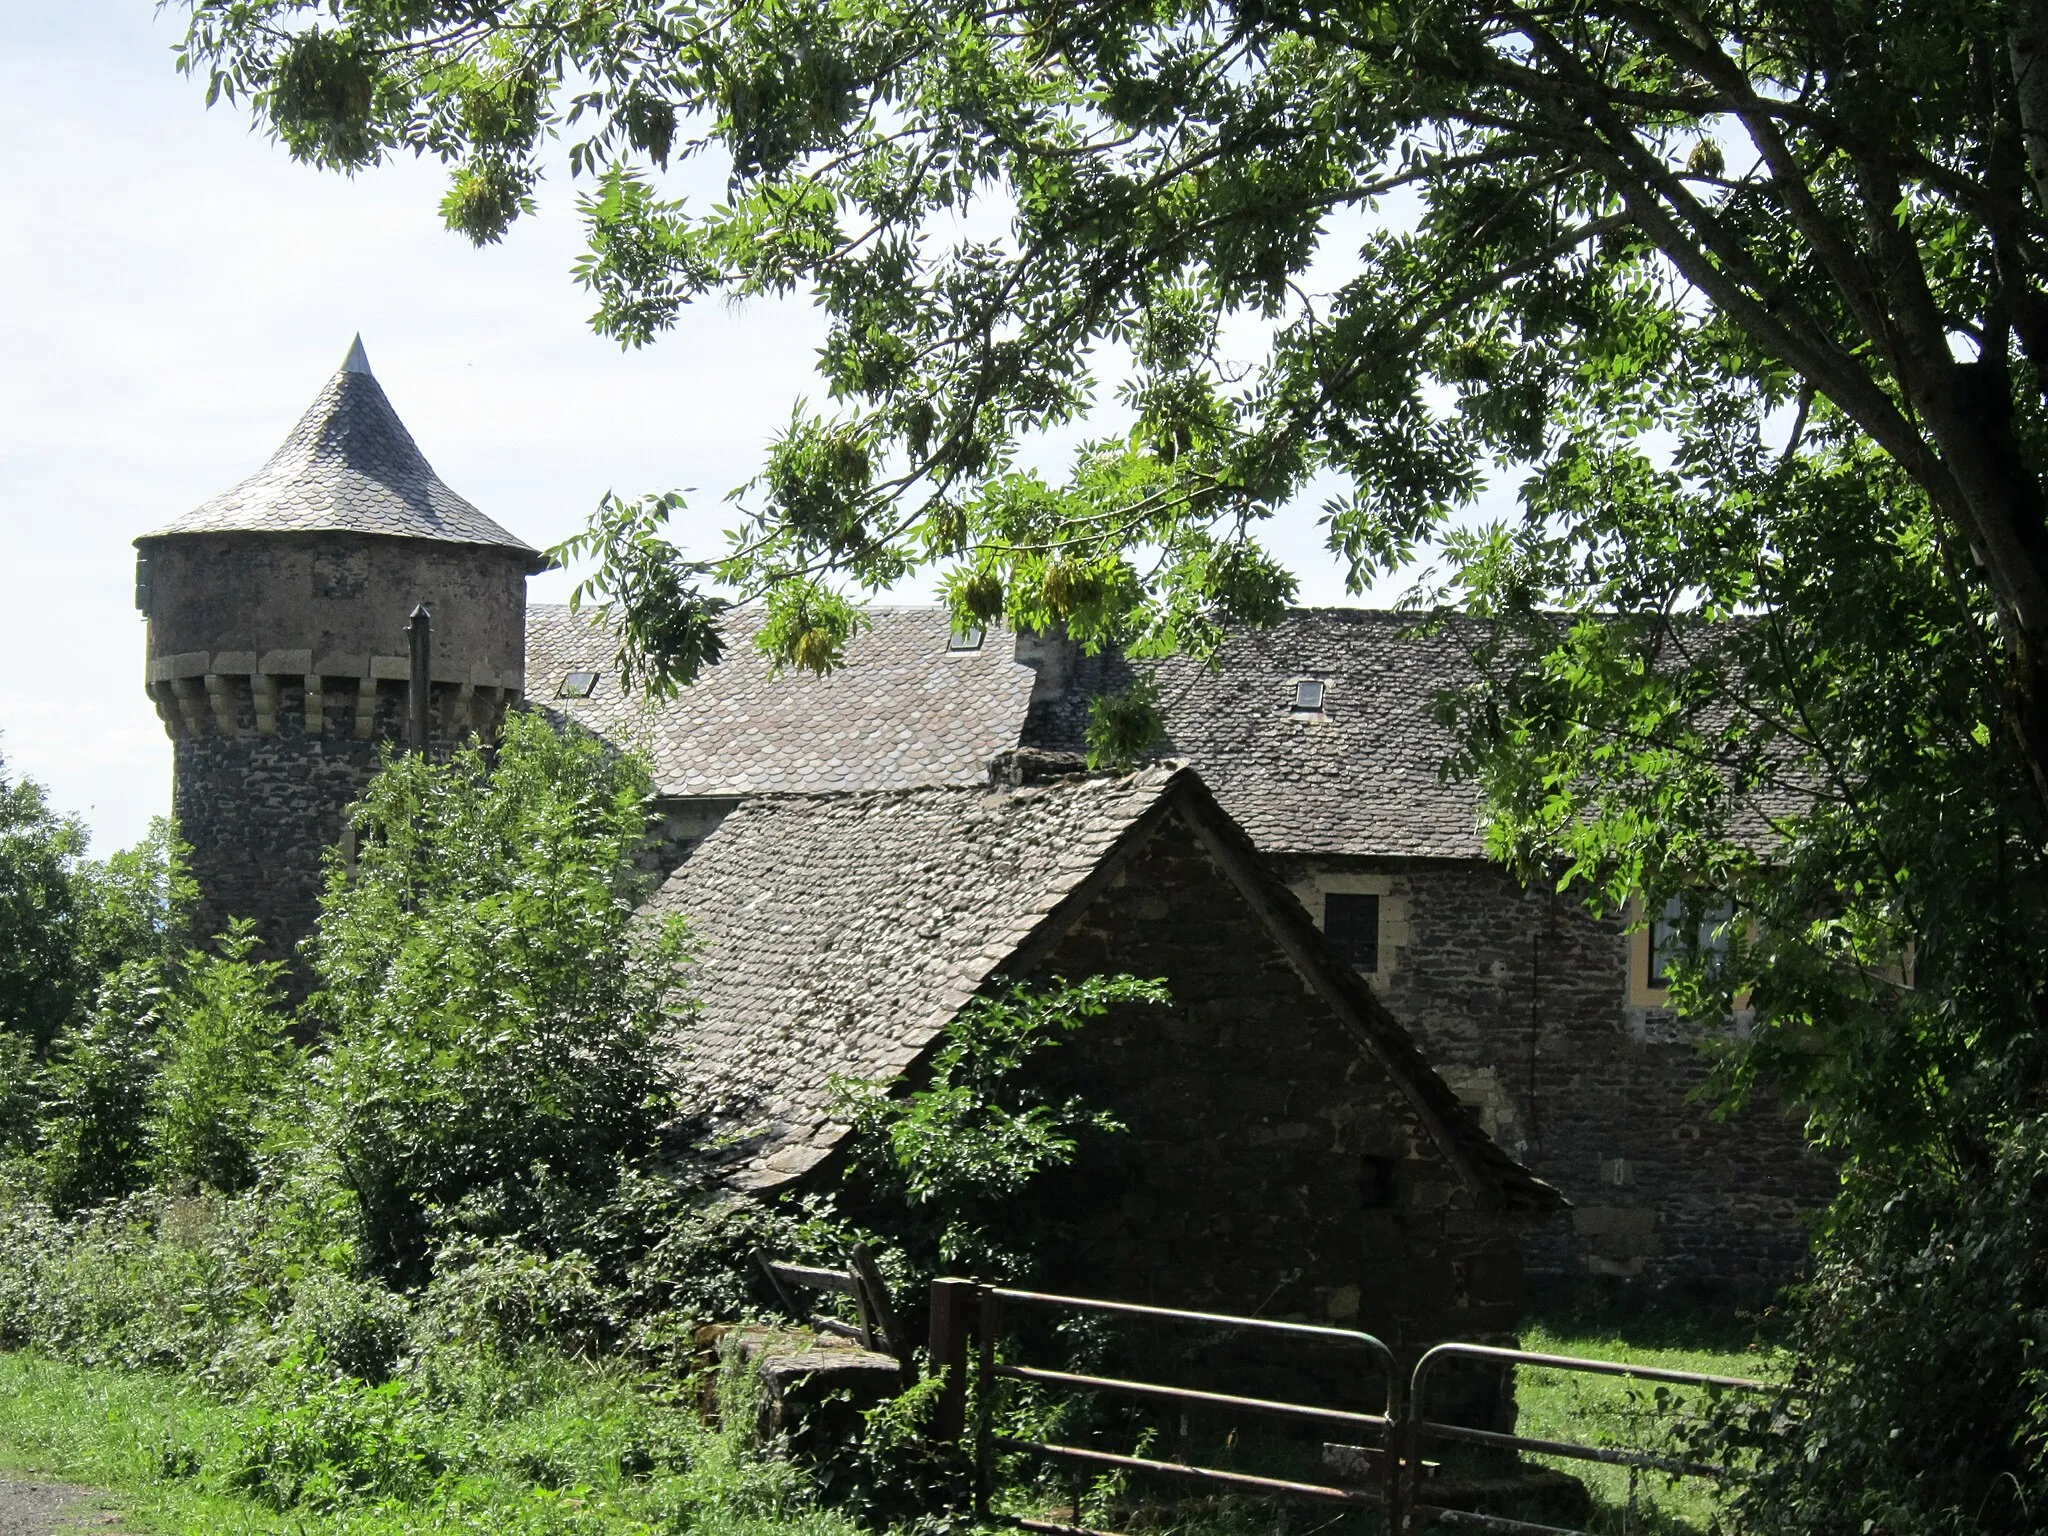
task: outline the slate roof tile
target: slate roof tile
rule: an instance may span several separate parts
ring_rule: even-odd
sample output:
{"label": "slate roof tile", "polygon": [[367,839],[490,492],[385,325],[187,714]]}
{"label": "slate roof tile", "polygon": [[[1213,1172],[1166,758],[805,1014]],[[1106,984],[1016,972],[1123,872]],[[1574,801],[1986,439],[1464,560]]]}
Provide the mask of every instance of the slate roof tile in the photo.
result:
{"label": "slate roof tile", "polygon": [[825,797],[765,795],[746,800],[706,838],[651,902],[649,910],[687,915],[703,948],[691,989],[702,1010],[679,1044],[686,1076],[702,1098],[723,1105],[727,1121],[756,1129],[746,1182],[769,1183],[768,1166],[798,1172],[817,1158],[789,1159],[792,1144],[828,1150],[842,1129],[831,1121],[832,1076],[886,1080],[924,1049],[1014,945],[1018,915],[1052,906],[1079,880],[1073,854],[1087,849],[1089,868],[1157,800],[1171,775],[1155,770],[1126,780],[1091,779],[999,795],[981,787],[951,786]]}
{"label": "slate roof tile", "polygon": [[[532,696],[652,758],[662,795],[707,797],[981,783],[987,758],[1019,744],[1056,752],[1082,751],[1089,701],[1130,684],[1131,665],[1116,653],[1074,657],[1065,685],[1034,690],[1037,669],[1017,660],[1014,637],[992,630],[980,652],[947,652],[947,614],[936,608],[877,609],[873,628],[849,646],[847,669],[829,678],[774,677],[750,640],[759,621],[749,610],[730,616],[728,658],[674,701],[649,707],[619,694],[610,635],[562,607],[529,608],[528,677]],[[1445,779],[1442,769],[1455,743],[1433,714],[1438,694],[1471,681],[1471,620],[1418,636],[1414,615],[1361,609],[1301,609],[1273,629],[1232,635],[1216,671],[1180,657],[1159,665],[1170,730],[1157,755],[1193,762],[1230,815],[1269,853],[1463,859],[1484,858],[1477,786]],[[601,680],[590,700],[546,700],[571,668],[597,671]],[[1294,711],[1295,684],[1311,677],[1326,685],[1321,713]]]}
{"label": "slate roof tile", "polygon": [[429,465],[369,369],[358,341],[341,369],[329,380],[283,444],[253,476],[144,538],[231,532],[298,533],[340,531],[504,548],[527,553],[538,570],[542,557],[448,487]]}
{"label": "slate roof tile", "polygon": [[[1438,693],[1472,680],[1469,625],[1455,621],[1438,634],[1417,638],[1414,615],[1362,609],[1292,610],[1275,629],[1239,632],[1226,641],[1218,671],[1186,658],[1169,659],[1158,667],[1169,732],[1158,753],[1196,763],[1215,796],[1261,848],[1275,852],[1466,859],[1484,856],[1476,785],[1446,781],[1441,770],[1455,743],[1432,713]],[[1132,668],[1120,655],[1081,656],[1061,697],[1036,709],[1025,734],[1028,744],[1056,751],[1081,751],[1089,699],[1128,686]],[[1306,678],[1325,683],[1324,711],[1307,715],[1294,711],[1295,685]]]}
{"label": "slate roof tile", "polygon": [[[622,694],[614,661],[616,643],[609,632],[561,605],[528,605],[526,673],[530,697],[618,743],[640,750],[653,762],[658,794],[676,797],[871,790],[985,782],[987,757],[1016,742],[1036,674],[1014,660],[1010,636],[991,630],[979,651],[949,651],[950,621],[938,608],[870,609],[871,625],[848,644],[846,668],[823,678],[798,672],[771,677],[768,658],[752,643],[761,620],[758,610],[742,609],[725,617],[725,658],[669,702]],[[600,678],[589,699],[551,698],[571,670],[594,670]]]}

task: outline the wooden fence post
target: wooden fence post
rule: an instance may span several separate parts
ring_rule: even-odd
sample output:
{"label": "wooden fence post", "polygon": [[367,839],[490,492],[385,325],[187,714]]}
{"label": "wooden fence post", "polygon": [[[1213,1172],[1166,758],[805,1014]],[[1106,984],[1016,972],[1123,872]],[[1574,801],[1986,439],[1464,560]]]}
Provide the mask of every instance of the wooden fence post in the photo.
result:
{"label": "wooden fence post", "polygon": [[996,1402],[995,1370],[998,1340],[1001,1330],[1001,1304],[993,1289],[977,1285],[978,1311],[977,1417],[974,1450],[976,1466],[975,1510],[978,1517],[987,1521],[992,1491],[994,1418]]}
{"label": "wooden fence post", "polygon": [[967,1346],[977,1285],[972,1281],[940,1277],[931,1282],[929,1360],[931,1370],[944,1372],[945,1386],[938,1400],[933,1423],[933,1437],[941,1442],[957,1443],[965,1433]]}
{"label": "wooden fence post", "polygon": [[914,1360],[909,1342],[902,1333],[886,1281],[866,1244],[857,1242],[851,1247],[850,1268],[859,1281],[863,1314],[872,1311],[875,1328],[881,1333],[886,1351],[896,1357],[903,1370],[906,1385],[914,1383]]}

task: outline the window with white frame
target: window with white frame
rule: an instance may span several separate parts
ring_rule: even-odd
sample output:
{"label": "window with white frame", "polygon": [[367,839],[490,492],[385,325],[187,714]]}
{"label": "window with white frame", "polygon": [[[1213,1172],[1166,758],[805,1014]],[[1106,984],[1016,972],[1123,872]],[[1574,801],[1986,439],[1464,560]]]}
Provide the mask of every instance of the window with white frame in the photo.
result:
{"label": "window with white frame", "polygon": [[1729,951],[1734,912],[1732,902],[1724,901],[1703,908],[1695,898],[1693,908],[1696,918],[1688,922],[1686,898],[1674,896],[1667,901],[1661,915],[1653,922],[1644,951],[1647,969],[1643,985],[1654,992],[1668,988],[1673,964],[1693,954],[1703,957],[1710,977],[1717,973]]}

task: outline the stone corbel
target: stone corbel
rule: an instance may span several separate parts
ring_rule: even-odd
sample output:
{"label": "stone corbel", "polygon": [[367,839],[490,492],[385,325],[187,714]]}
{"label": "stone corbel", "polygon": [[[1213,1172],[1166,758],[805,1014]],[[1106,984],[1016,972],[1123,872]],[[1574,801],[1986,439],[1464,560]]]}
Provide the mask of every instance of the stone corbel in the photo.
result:
{"label": "stone corbel", "polygon": [[225,738],[233,738],[237,733],[236,711],[234,705],[233,677],[210,671],[203,680],[207,697],[211,706],[217,730]]}
{"label": "stone corbel", "polygon": [[203,733],[204,714],[198,681],[210,670],[208,653],[202,651],[151,656],[148,664],[146,687],[169,734],[175,739],[182,735],[195,738]]}
{"label": "stone corbel", "polygon": [[257,735],[267,737],[276,735],[279,694],[279,689],[275,678],[265,674],[252,674],[251,681]]}
{"label": "stone corbel", "polygon": [[181,724],[177,715],[175,693],[167,680],[146,683],[146,691],[160,719],[169,734],[175,739],[179,732]]}
{"label": "stone corbel", "polygon": [[236,700],[236,679],[244,677],[254,678],[258,670],[256,652],[215,652],[205,682],[218,727],[222,736],[231,738],[241,734],[237,719]]}
{"label": "stone corbel", "polygon": [[171,689],[188,738],[197,739],[204,735],[206,712],[206,696],[198,679],[186,675],[168,680],[167,686]]}
{"label": "stone corbel", "polygon": [[303,678],[313,669],[312,654],[308,649],[274,650],[266,651],[258,660],[252,675],[252,690],[255,699],[258,735],[276,735],[283,678]]}

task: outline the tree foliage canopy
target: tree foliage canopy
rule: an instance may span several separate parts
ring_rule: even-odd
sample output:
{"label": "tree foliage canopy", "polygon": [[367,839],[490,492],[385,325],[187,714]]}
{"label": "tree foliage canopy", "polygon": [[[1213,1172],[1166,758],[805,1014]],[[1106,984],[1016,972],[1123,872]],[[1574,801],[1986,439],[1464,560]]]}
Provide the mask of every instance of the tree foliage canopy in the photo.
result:
{"label": "tree foliage canopy", "polygon": [[84,1015],[105,975],[128,963],[167,964],[183,949],[193,886],[180,861],[182,851],[170,824],[158,819],[140,844],[99,861],[86,858],[87,838],[81,823],[52,811],[42,786],[27,778],[10,780],[0,763],[0,1035],[41,1050]]}
{"label": "tree foliage canopy", "polygon": [[[696,297],[814,291],[830,319],[820,364],[835,410],[795,415],[751,490],[750,516],[721,574],[740,585],[886,584],[929,559],[957,562],[949,592],[961,615],[1062,622],[1082,640],[1201,647],[1219,622],[1269,619],[1293,583],[1257,541],[1260,520],[1328,474],[1342,487],[1326,507],[1330,542],[1359,580],[1403,558],[1502,463],[1554,467],[1586,431],[1650,431],[1704,367],[1764,409],[1809,397],[1881,448],[1928,501],[1949,558],[1980,563],[2009,640],[2001,698],[2038,784],[2047,761],[2048,529],[2042,514],[2042,350],[2048,346],[2048,7],[2039,0],[1913,0],[1893,8],[1740,0],[1596,0],[1580,5],[1377,0],[1318,6],[1130,0],[1080,7],[970,0],[462,0],[193,0],[182,63],[254,111],[300,159],[354,170],[401,151],[442,156],[454,169],[443,217],[475,240],[496,240],[527,206],[548,138],[567,136],[572,168],[593,175],[580,280],[598,297],[597,327],[629,345],[650,341]],[[1090,443],[1060,486],[1014,467],[1018,436],[1086,416],[1109,348],[1129,357],[1127,434]],[[725,201],[694,209],[664,195],[661,171],[703,153],[730,169]],[[834,613],[781,635],[786,659],[831,657]],[[669,635],[649,668],[690,672],[705,648]]]}

